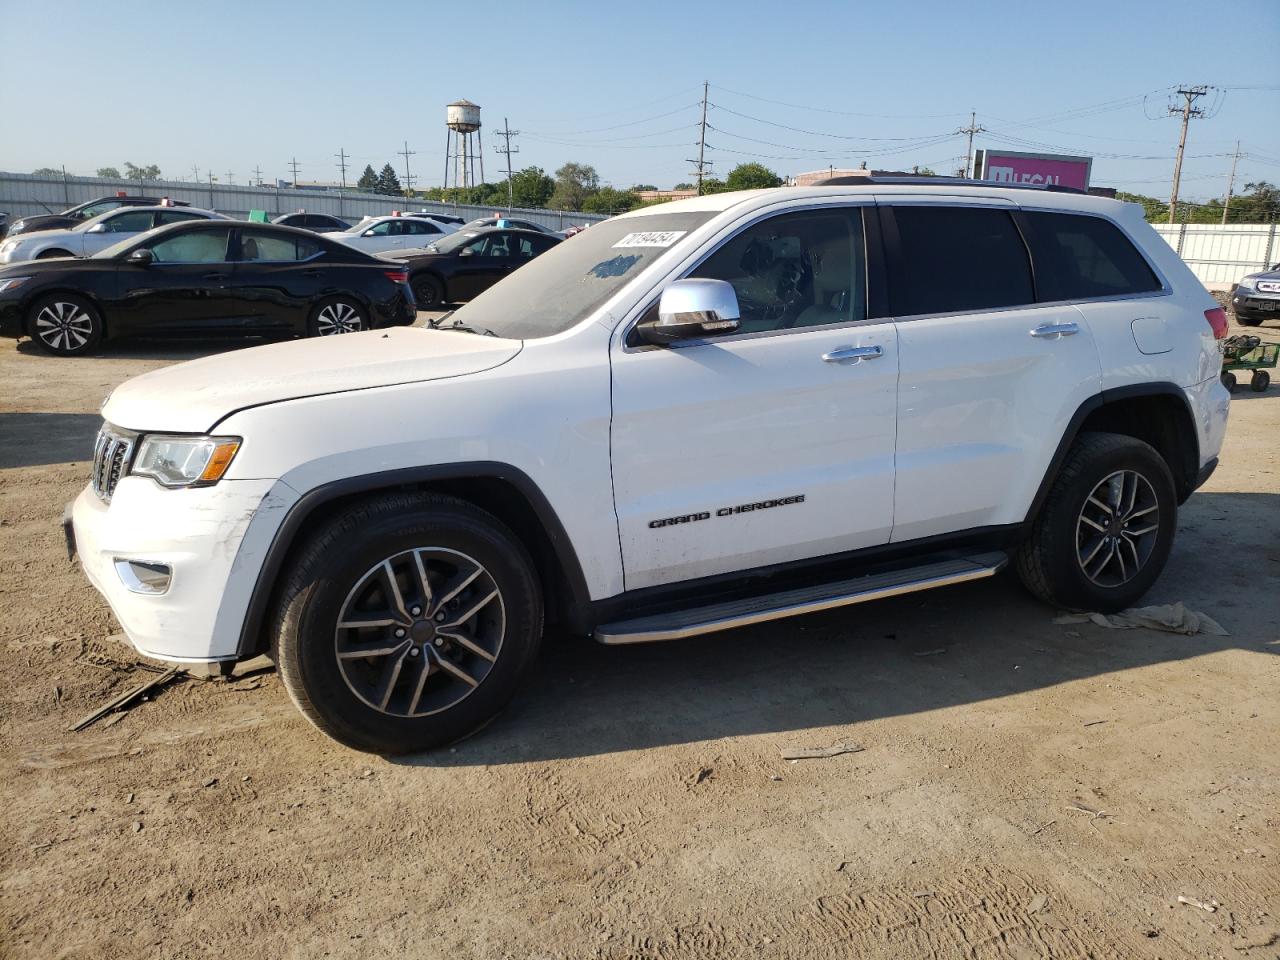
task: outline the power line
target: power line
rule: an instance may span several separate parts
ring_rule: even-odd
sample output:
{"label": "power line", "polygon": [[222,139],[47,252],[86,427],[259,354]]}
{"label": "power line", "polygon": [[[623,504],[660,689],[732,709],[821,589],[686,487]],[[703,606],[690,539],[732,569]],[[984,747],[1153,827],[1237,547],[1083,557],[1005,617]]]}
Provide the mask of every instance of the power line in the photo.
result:
{"label": "power line", "polygon": [[254,172],[256,180],[256,184],[258,187],[262,187],[263,183],[261,170],[260,165],[255,165]]}
{"label": "power line", "polygon": [[940,119],[957,116],[953,113],[939,114],[894,115],[876,114],[842,111],[816,107],[809,105],[792,103],[758,96],[726,88],[717,84],[717,90],[737,96],[794,109],[800,109],[827,114],[865,118],[882,119]]}
{"label": "power line", "polygon": [[[1177,94],[1185,99],[1180,112],[1182,117],[1180,136],[1174,167],[1172,188],[1169,206],[1169,223],[1175,222],[1176,209],[1189,122],[1193,117],[1199,118],[1204,116],[1204,111],[1194,106],[1196,101],[1207,94],[1209,88],[1204,85],[1177,89]],[[1180,111],[1171,105],[1168,109],[1169,114],[1175,115]]]}
{"label": "power line", "polygon": [[638,125],[671,116],[699,106],[701,102],[696,102],[679,107],[674,110],[642,119],[604,127],[577,131],[554,132],[549,135],[569,137],[601,132],[606,132],[627,127]]}
{"label": "power line", "polygon": [[298,180],[298,173],[299,163],[295,158],[291,159],[289,165],[292,171],[292,184],[295,189],[297,188]]}
{"label": "power line", "polygon": [[505,141],[505,147],[495,147],[496,151],[506,157],[506,167],[505,172],[507,176],[508,190],[508,210],[513,210],[513,197],[512,166],[511,155],[519,152],[519,147],[511,147],[511,137],[519,135],[520,130],[510,130],[508,118],[504,117],[504,129],[496,132],[498,136],[503,137]]}
{"label": "power line", "polygon": [[883,142],[902,142],[919,139],[919,137],[867,137],[832,133],[824,131],[815,131],[779,123],[739,112],[717,103],[710,103],[712,108],[746,119],[787,130],[812,136],[820,136],[834,139],[850,141]]}

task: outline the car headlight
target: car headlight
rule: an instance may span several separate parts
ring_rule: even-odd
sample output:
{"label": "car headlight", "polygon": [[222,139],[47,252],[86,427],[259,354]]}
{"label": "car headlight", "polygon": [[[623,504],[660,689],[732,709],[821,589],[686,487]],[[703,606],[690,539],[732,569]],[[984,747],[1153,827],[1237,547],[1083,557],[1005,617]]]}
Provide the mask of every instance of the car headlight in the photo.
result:
{"label": "car headlight", "polygon": [[16,277],[0,278],[0,293],[17,288],[31,279],[28,275]]}
{"label": "car headlight", "polygon": [[1241,290],[1250,291],[1256,290],[1256,282],[1254,278],[1250,277],[1247,277],[1240,280],[1237,285],[1237,289]]}
{"label": "car headlight", "polygon": [[133,476],[146,476],[167,487],[192,487],[213,485],[222,478],[241,444],[240,438],[148,435],[142,440],[130,471]]}
{"label": "car headlight", "polygon": [[18,247],[20,241],[16,240],[10,240],[0,244],[0,255],[8,254]]}

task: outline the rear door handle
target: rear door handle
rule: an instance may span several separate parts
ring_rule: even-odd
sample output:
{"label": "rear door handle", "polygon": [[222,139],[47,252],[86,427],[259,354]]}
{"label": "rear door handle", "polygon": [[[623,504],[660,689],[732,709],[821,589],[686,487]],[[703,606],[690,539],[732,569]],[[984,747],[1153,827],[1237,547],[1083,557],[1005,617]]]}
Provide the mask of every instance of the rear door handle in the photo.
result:
{"label": "rear door handle", "polygon": [[1060,339],[1064,337],[1073,335],[1079,332],[1079,325],[1074,322],[1044,324],[1029,331],[1030,335],[1037,338],[1045,338]]}
{"label": "rear door handle", "polygon": [[208,280],[226,280],[229,274],[214,272],[212,273],[208,273],[203,276],[203,279]]}
{"label": "rear door handle", "polygon": [[884,354],[881,345],[857,346],[850,346],[840,347],[822,355],[823,361],[830,363],[849,363],[878,358]]}

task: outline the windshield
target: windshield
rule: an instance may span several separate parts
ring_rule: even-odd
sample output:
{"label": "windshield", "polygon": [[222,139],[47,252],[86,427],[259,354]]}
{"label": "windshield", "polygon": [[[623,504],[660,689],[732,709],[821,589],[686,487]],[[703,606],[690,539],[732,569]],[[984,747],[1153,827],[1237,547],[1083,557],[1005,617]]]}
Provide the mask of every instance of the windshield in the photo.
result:
{"label": "windshield", "polygon": [[710,210],[684,213],[659,214],[603,221],[585,233],[561,243],[477,297],[454,314],[460,323],[491,330],[500,337],[523,339],[546,337],[568,330],[613,296],[685,235],[710,220],[716,214]]}
{"label": "windshield", "polygon": [[361,233],[375,223],[376,218],[366,217],[357,223],[339,232],[354,234]]}
{"label": "windshield", "polygon": [[478,231],[461,229],[441,238],[430,241],[429,247],[435,252],[444,253],[451,253],[481,235]]}

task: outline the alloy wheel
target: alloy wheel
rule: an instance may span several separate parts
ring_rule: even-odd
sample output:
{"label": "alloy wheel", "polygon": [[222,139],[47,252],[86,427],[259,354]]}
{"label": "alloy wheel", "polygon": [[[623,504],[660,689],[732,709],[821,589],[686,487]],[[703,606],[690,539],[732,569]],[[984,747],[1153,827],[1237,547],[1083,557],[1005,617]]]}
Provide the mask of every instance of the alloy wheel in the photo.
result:
{"label": "alloy wheel", "polygon": [[1110,474],[1099,482],[1087,498],[1078,516],[1076,534],[1077,559],[1080,569],[1091,582],[1102,587],[1118,587],[1130,581],[1143,569],[1154,550],[1160,529],[1160,513],[1158,501],[1151,483],[1140,473],[1130,470],[1121,470]]}
{"label": "alloy wheel", "polygon": [[83,347],[93,334],[94,319],[79,304],[55,300],[42,308],[37,314],[34,325],[36,334],[46,345],[55,350],[72,351]]}
{"label": "alloy wheel", "polygon": [[407,550],[385,559],[365,572],[348,594],[339,613],[335,634],[335,651],[341,673],[350,691],[364,703],[383,714],[402,717],[421,717],[451,708],[475,691],[496,663],[507,627],[502,594],[490,572],[471,556],[443,547],[423,547]]}
{"label": "alloy wheel", "polygon": [[360,315],[356,308],[350,304],[342,301],[336,301],[325,306],[319,313],[316,320],[316,333],[321,336],[328,336],[356,332],[362,329],[363,325]]}

